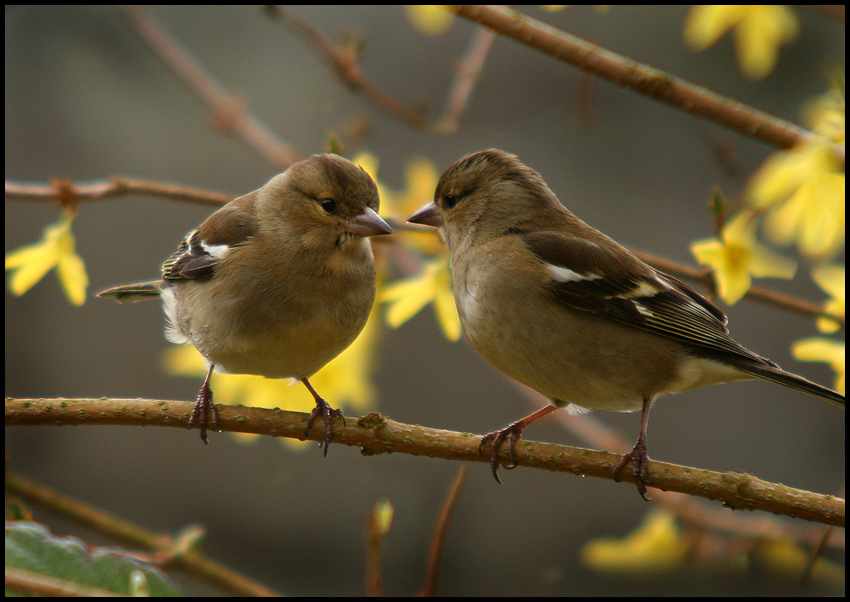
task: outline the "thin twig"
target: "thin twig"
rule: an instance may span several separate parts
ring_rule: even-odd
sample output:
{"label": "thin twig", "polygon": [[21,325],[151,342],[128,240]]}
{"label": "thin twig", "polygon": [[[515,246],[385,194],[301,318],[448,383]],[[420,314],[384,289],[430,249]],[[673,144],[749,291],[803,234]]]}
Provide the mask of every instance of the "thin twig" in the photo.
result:
{"label": "thin twig", "polygon": [[175,39],[171,37],[145,9],[138,6],[122,6],[123,12],[134,29],[148,45],[174,73],[207,107],[220,131],[236,135],[273,165],[284,168],[301,158],[300,153],[282,141],[266,126],[250,113],[243,103],[228,93]]}
{"label": "thin twig", "polygon": [[367,558],[366,562],[365,583],[366,595],[373,597],[378,597],[382,596],[383,581],[382,576],[382,565],[383,545],[391,523],[393,510],[389,499],[383,498],[376,502],[367,517],[366,531],[367,547],[366,554]]}
{"label": "thin twig", "polygon": [[62,204],[89,201],[99,201],[137,194],[207,205],[220,206],[232,200],[232,196],[214,192],[199,190],[172,184],[127,178],[120,176],[115,176],[108,179],[97,180],[88,182],[74,182],[67,180],[59,180],[49,183],[27,183],[5,180],[5,200],[56,202]]}
{"label": "thin twig", "polygon": [[436,130],[447,133],[453,133],[457,131],[461,117],[467,106],[473,90],[479,79],[485,61],[496,35],[493,31],[483,28],[476,28],[467,53],[458,62],[456,69],[456,74],[448,95],[448,101],[443,115],[437,122]]}
{"label": "thin twig", "polygon": [[282,22],[288,25],[310,42],[327,61],[337,75],[353,90],[363,95],[391,114],[401,119],[414,128],[427,128],[425,115],[423,111],[408,108],[369,80],[360,70],[355,52],[341,51],[317,29],[313,27],[310,23],[278,5],[268,5],[265,12],[278,22]]}
{"label": "thin twig", "polygon": [[[764,481],[749,475],[729,472],[724,473],[654,461],[649,462],[649,481],[658,489],[689,494],[717,501],[732,509],[757,509],[826,524],[844,526],[844,500],[831,495],[818,494]],[[5,404],[6,425],[158,425],[184,428],[192,404],[188,401],[127,399],[19,399],[7,398]],[[393,452],[461,461],[488,462],[489,458],[479,452],[480,436],[399,423],[374,413],[333,426],[333,442],[359,447],[366,456]],[[614,468],[621,458],[621,454],[522,440],[516,446],[516,463],[523,466],[612,480]],[[221,404],[219,408],[219,423],[224,430],[302,439],[307,415],[302,413]],[[324,430],[312,427],[305,436],[316,441],[324,439]],[[632,482],[631,473],[626,473],[623,480]],[[509,461],[505,453],[501,461]]]}
{"label": "thin twig", "polygon": [[[745,135],[781,148],[788,148],[817,137],[814,133],[774,116],[647,65],[638,62],[548,25],[514,9],[500,6],[468,5],[456,5],[452,8],[458,15],[479,23],[519,42],[620,85],[693,114],[710,120]],[[844,145],[834,145],[834,150],[844,164]]]}
{"label": "thin twig", "polygon": [[444,502],[433,537],[428,560],[425,583],[419,595],[425,597],[432,597],[436,596],[439,568],[450,524],[469,470],[463,464],[459,469]]}

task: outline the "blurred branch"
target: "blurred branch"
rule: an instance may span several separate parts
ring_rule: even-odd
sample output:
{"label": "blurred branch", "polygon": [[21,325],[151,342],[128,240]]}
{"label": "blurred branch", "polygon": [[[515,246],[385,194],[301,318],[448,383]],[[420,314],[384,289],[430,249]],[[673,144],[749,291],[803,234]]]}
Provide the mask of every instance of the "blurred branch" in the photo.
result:
{"label": "blurred branch", "polygon": [[846,5],[803,5],[812,10],[820,12],[835,19],[844,21],[845,19]]}
{"label": "blurred branch", "polygon": [[30,503],[36,504],[78,524],[93,530],[99,534],[128,546],[152,550],[162,557],[161,563],[186,569],[194,575],[238,595],[249,596],[275,596],[279,594],[227,567],[203,555],[196,549],[181,550],[170,535],[153,533],[146,529],[72,497],[55,491],[7,470],[5,477],[6,493],[19,496]]}
{"label": "blurred branch", "polygon": [[27,596],[68,597],[123,597],[122,594],[101,588],[76,583],[72,581],[50,576],[43,573],[23,569],[12,566],[5,566],[5,586],[7,598],[13,594]]}
{"label": "blurred branch", "polygon": [[83,201],[97,201],[137,194],[207,205],[219,206],[231,201],[234,197],[219,193],[198,190],[171,184],[132,179],[115,175],[111,178],[83,183],[75,183],[69,180],[55,180],[48,183],[25,183],[5,180],[5,200],[54,202],[61,205],[73,205]]}
{"label": "blurred branch", "polygon": [[384,542],[390,527],[394,510],[388,499],[382,498],[377,500],[366,519],[366,539],[367,543],[366,556],[365,589],[367,597],[379,597],[383,595],[382,561]]}
{"label": "blurred branch", "polygon": [[425,583],[419,595],[423,597],[435,597],[440,563],[449,529],[460,494],[464,486],[468,472],[467,467],[462,464],[445,499],[433,536],[428,559]]}
{"label": "blurred branch", "polygon": [[473,89],[477,83],[486,58],[496,36],[493,31],[483,28],[477,28],[465,56],[461,58],[456,67],[456,74],[448,95],[448,100],[443,116],[438,120],[436,128],[440,133],[453,133],[457,131],[461,117],[467,106]]}
{"label": "blurred branch", "polygon": [[[789,148],[818,136],[801,127],[652,67],[635,61],[534,19],[514,9],[498,6],[470,5],[456,5],[452,8],[457,14],[492,29],[521,43],[576,66],[583,70],[690,113],[710,120],[745,135],[781,148]],[[844,164],[844,145],[834,145],[833,149]]]}
{"label": "blurred branch", "polygon": [[[717,501],[732,509],[757,509],[826,524],[844,525],[844,500],[831,495],[818,494],[764,481],[745,474],[716,472],[651,460],[649,474],[653,487],[666,491],[676,491]],[[158,425],[184,428],[192,403],[185,401],[129,399],[7,399],[5,405],[5,425]],[[375,413],[356,419],[349,419],[345,425],[335,424],[333,430],[334,443],[360,447],[362,454],[368,456],[391,452],[442,458],[457,461],[488,462],[489,458],[478,451],[480,436],[399,423]],[[517,445],[516,462],[523,466],[613,480],[613,469],[622,457],[615,453],[520,440]],[[219,409],[219,420],[224,430],[301,439],[307,414],[302,413],[237,406],[221,405]],[[308,434],[309,439],[319,441],[324,437],[323,429],[313,427]],[[623,480],[632,481],[629,472]]]}
{"label": "blurred branch", "polygon": [[318,30],[305,20],[293,14],[279,5],[266,5],[266,13],[277,21],[289,25],[310,42],[328,62],[338,76],[354,91],[363,95],[391,114],[401,119],[414,128],[426,128],[426,119],[423,111],[411,109],[403,105],[370,81],[362,72],[358,66],[356,52],[338,48]]}
{"label": "blurred branch", "polygon": [[222,132],[238,136],[263,157],[277,167],[284,168],[301,158],[300,153],[283,141],[249,112],[244,103],[229,94],[176,40],[172,38],[144,8],[137,6],[121,6],[130,24],[143,40],[190,90],[205,104],[212,115],[217,128]]}
{"label": "blurred branch", "polygon": [[358,57],[354,50],[336,45],[308,22],[278,5],[266,5],[266,13],[272,18],[289,26],[308,41],[326,60],[337,75],[351,90],[362,95],[390,114],[400,119],[413,128],[442,133],[456,133],[461,116],[467,107],[470,97],[495,36],[491,31],[480,29],[474,33],[467,53],[458,63],[455,76],[448,95],[446,107],[443,116],[433,123],[427,120],[424,110],[409,108],[373,83],[361,71],[357,61]]}

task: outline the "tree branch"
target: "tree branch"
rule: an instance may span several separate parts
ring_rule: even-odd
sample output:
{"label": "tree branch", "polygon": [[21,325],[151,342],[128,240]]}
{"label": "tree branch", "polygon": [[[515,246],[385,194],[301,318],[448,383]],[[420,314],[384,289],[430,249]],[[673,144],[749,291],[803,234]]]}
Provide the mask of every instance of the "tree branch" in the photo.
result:
{"label": "tree branch", "polygon": [[[745,135],[781,148],[789,148],[818,136],[804,128],[647,65],[638,62],[538,21],[514,9],[497,6],[471,5],[457,5],[452,8],[458,15],[481,24],[499,33],[586,71],[695,115],[705,118]],[[844,164],[844,146],[832,145],[836,154]]]}
{"label": "tree branch", "polygon": [[241,139],[268,161],[281,169],[301,159],[300,153],[282,140],[248,111],[243,102],[232,96],[174,39],[170,36],[144,8],[137,6],[123,6],[122,10],[128,21],[141,38],[188,88],[194,93],[209,110],[218,129],[225,133],[232,133]]}
{"label": "tree branch", "polygon": [[404,121],[410,126],[419,129],[428,127],[423,111],[408,108],[370,81],[360,70],[355,53],[339,49],[320,32],[308,22],[278,5],[267,5],[265,13],[277,21],[286,23],[310,42],[327,61],[339,78],[352,90],[361,94],[388,112]]}
{"label": "tree branch", "polygon": [[56,202],[61,205],[76,204],[82,201],[97,201],[137,194],[214,206],[220,206],[232,200],[232,196],[214,192],[206,191],[165,183],[133,179],[120,176],[114,176],[110,178],[81,183],[76,183],[70,180],[55,180],[48,183],[39,182],[28,183],[5,180],[5,200]]}
{"label": "tree branch", "polygon": [[[717,501],[732,509],[756,509],[811,521],[840,526],[845,524],[845,501],[835,496],[814,493],[764,481],[750,475],[730,472],[721,473],[651,460],[649,467],[649,478],[655,488],[689,494]],[[6,425],[128,425],[185,427],[192,402],[169,400],[117,399],[5,399]],[[346,425],[334,423],[333,438],[334,443],[360,447],[364,457],[385,453],[402,453],[462,461],[487,462],[489,458],[479,453],[480,436],[399,423],[375,413],[356,419],[348,419]],[[620,454],[538,442],[521,441],[517,444],[516,462],[522,466],[613,480],[613,469],[620,459]],[[293,438],[302,437],[306,414],[281,410],[223,405],[219,407],[219,422],[224,430]],[[313,427],[308,434],[309,439],[319,441],[324,437],[323,428]],[[624,474],[624,480],[631,481],[631,474]]]}

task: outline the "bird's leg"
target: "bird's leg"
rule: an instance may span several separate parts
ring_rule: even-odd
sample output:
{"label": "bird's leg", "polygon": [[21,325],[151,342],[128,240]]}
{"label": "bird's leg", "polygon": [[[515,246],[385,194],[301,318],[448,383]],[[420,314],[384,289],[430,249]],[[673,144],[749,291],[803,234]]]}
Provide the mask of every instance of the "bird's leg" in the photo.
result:
{"label": "bird's leg", "polygon": [[191,429],[196,423],[200,429],[200,436],[204,443],[208,444],[207,433],[207,428],[210,427],[216,431],[220,431],[218,423],[218,417],[217,410],[213,401],[213,393],[209,385],[209,381],[216,365],[211,364],[208,373],[198,394],[186,427]]}
{"label": "bird's leg", "polygon": [[316,402],[316,406],[312,411],[307,420],[304,435],[301,440],[306,439],[307,433],[314,420],[321,414],[323,416],[325,427],[325,439],[320,443],[320,447],[324,446],[324,456],[327,456],[328,448],[332,438],[332,433],[333,417],[338,417],[343,419],[343,423],[345,424],[343,413],[337,409],[333,409],[315,390],[306,378],[300,380],[307,388],[313,396]]}
{"label": "bird's leg", "polygon": [[516,442],[521,438],[521,433],[527,426],[557,409],[555,405],[548,405],[519,420],[501,429],[484,435],[479,446],[479,453],[483,453],[482,448],[490,442],[492,446],[490,457],[490,463],[493,475],[497,482],[501,483],[498,473],[499,465],[499,450],[503,441],[508,442],[507,453],[511,463],[503,466],[506,470],[516,468],[515,449]]}
{"label": "bird's leg", "polygon": [[630,462],[632,462],[632,474],[638,489],[640,495],[646,501],[650,500],[646,497],[648,477],[647,432],[649,415],[652,402],[652,397],[644,397],[643,402],[640,431],[637,441],[632,451],[624,455],[614,470],[614,480],[619,482],[622,469]]}

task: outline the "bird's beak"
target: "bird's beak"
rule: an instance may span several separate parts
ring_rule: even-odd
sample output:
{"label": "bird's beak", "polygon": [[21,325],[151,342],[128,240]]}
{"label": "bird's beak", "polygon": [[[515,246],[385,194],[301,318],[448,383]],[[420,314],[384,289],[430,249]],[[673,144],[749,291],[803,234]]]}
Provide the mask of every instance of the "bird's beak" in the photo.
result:
{"label": "bird's beak", "polygon": [[410,223],[426,225],[436,227],[441,227],[443,224],[443,220],[436,206],[432,201],[420,209],[407,220]]}
{"label": "bird's beak", "polygon": [[374,210],[367,206],[351,220],[346,229],[350,233],[358,236],[367,237],[392,234],[393,230]]}

